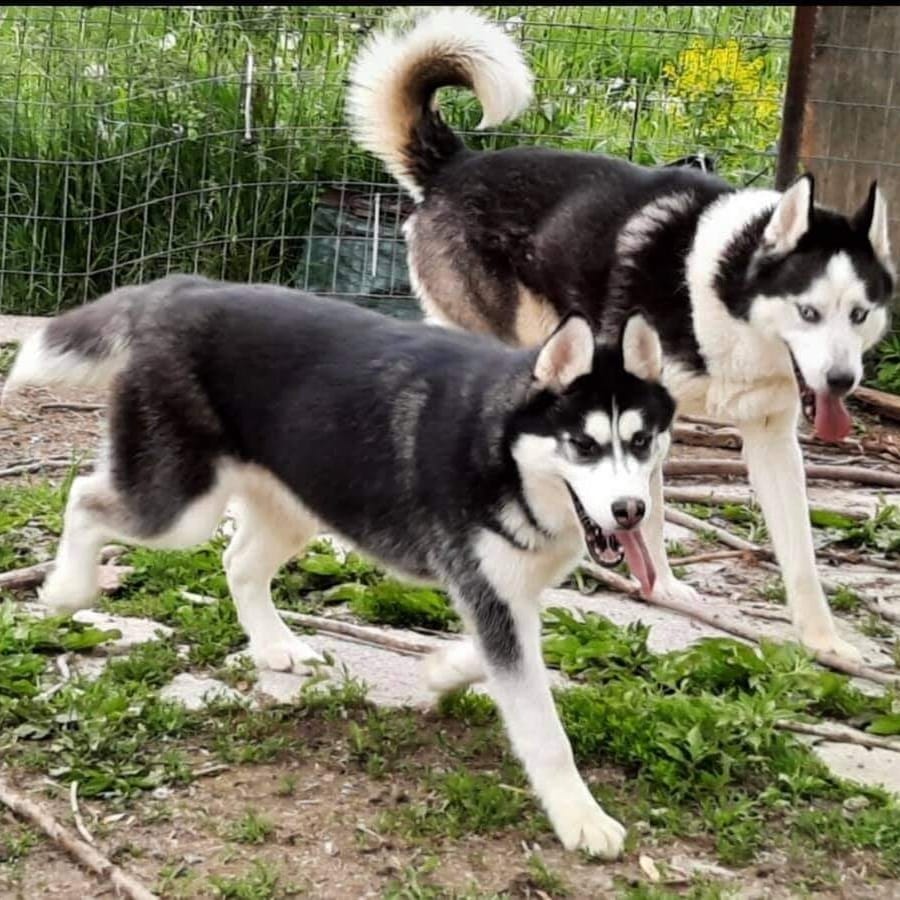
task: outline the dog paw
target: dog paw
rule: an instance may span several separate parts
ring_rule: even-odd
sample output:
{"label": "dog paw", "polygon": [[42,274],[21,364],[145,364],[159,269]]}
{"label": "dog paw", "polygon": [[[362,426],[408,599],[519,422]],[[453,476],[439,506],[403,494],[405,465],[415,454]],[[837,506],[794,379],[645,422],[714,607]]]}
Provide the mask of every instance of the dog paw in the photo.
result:
{"label": "dog paw", "polygon": [[801,635],[801,644],[815,654],[827,654],[837,656],[851,663],[860,663],[864,660],[861,651],[854,645],[840,637],[834,632],[820,632]]}
{"label": "dog paw", "polygon": [[674,577],[674,576],[658,579],[655,584],[649,600],[668,600],[688,604],[698,604],[701,600],[699,592],[690,585]]}
{"label": "dog paw", "polygon": [[38,601],[48,608],[53,615],[67,615],[93,606],[98,592],[98,585],[95,579],[71,578],[63,570],[53,570],[37,593]]}
{"label": "dog paw", "polygon": [[308,674],[314,671],[315,666],[326,664],[326,660],[315,650],[295,636],[291,635],[267,642],[251,643],[249,652],[257,669],[292,672],[296,674]]}
{"label": "dog paw", "polygon": [[424,677],[428,689],[437,694],[442,695],[467,686],[484,678],[484,667],[471,640],[465,640],[430,653],[423,662]]}
{"label": "dog paw", "polygon": [[553,824],[559,840],[568,851],[583,850],[589,854],[605,860],[615,860],[622,854],[626,835],[626,830],[619,822],[608,815],[592,800],[585,800],[572,805],[554,819]]}

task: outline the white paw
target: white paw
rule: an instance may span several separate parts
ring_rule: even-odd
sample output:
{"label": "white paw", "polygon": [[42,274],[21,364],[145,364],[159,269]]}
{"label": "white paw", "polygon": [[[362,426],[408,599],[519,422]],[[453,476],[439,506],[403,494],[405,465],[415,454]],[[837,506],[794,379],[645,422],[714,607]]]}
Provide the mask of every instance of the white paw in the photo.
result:
{"label": "white paw", "polygon": [[96,579],[80,577],[72,578],[63,570],[54,569],[46,579],[43,585],[37,592],[39,602],[48,607],[51,613],[57,615],[67,615],[93,606],[99,589]]}
{"label": "white paw", "polygon": [[440,696],[481,680],[485,677],[484,668],[471,641],[461,641],[453,645],[434,651],[426,656],[423,665],[424,676],[428,689]]}
{"label": "white paw", "polygon": [[808,632],[801,635],[801,642],[809,650],[815,654],[828,654],[840,657],[849,662],[858,663],[864,661],[861,651],[849,642],[841,638],[834,631],[818,631],[816,632]]}
{"label": "white paw", "polygon": [[249,653],[258,670],[267,669],[275,671],[287,671],[299,674],[308,674],[314,671],[315,666],[326,664],[326,660],[316,651],[294,635],[281,636],[271,641],[250,642]]}
{"label": "white paw", "polygon": [[617,821],[604,812],[602,808],[590,798],[575,802],[563,812],[558,814],[553,820],[554,829],[560,841],[567,850],[583,850],[591,855],[607,860],[617,859],[622,853],[627,830]]}
{"label": "white paw", "polygon": [[697,604],[702,600],[698,591],[690,585],[670,575],[669,577],[656,579],[650,600],[668,600],[688,604]]}

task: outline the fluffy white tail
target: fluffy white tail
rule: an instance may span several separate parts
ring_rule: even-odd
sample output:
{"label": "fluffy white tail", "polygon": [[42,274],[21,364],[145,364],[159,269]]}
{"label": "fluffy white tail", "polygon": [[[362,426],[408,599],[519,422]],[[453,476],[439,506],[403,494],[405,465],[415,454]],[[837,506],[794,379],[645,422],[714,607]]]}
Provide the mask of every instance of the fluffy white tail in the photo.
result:
{"label": "fluffy white tail", "polygon": [[463,86],[472,89],[481,104],[483,116],[478,128],[496,125],[519,114],[532,99],[533,76],[518,46],[503,29],[464,7],[431,11],[407,29],[389,28],[372,36],[351,67],[348,109],[351,128],[358,143],[381,159],[390,173],[418,200],[428,180],[463,147],[459,139],[441,119],[432,102],[435,92],[443,86]]}

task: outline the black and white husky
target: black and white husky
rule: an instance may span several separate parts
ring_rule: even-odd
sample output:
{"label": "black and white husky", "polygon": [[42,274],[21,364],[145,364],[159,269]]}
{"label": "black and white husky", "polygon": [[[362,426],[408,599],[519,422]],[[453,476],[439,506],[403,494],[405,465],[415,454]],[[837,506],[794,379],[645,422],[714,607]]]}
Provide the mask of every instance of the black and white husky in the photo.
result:
{"label": "black and white husky", "polygon": [[[348,104],[353,133],[419,202],[405,229],[414,288],[428,319],[526,346],[539,345],[569,311],[580,308],[601,335],[615,333],[634,310],[641,310],[661,338],[664,356],[663,382],[677,399],[679,412],[711,415],[739,425],[748,467],[782,571],[795,626],[807,647],[857,658],[859,651],[838,636],[817,575],[796,426],[802,405],[814,416],[816,434],[829,441],[844,438],[852,424],[842,399],[861,382],[863,353],[885,332],[895,275],[890,253],[886,204],[875,183],[852,218],[813,205],[813,178],[804,176],[785,192],[734,189],[714,175],[688,167],[647,168],[599,155],[526,147],[494,152],[470,152],[438,114],[434,94],[444,85],[473,89],[483,108],[482,126],[499,123],[524,109],[532,95],[532,74],[508,33],[469,11],[457,8],[432,12],[408,28],[375,34],[353,64]],[[662,538],[662,477],[654,473],[652,511],[645,526],[659,594],[696,600],[695,592],[672,576]]]}
{"label": "black and white husky", "polygon": [[621,851],[624,829],[598,806],[580,777],[554,707],[540,651],[539,594],[574,568],[585,549],[600,563],[616,564],[624,554],[648,591],[655,575],[639,526],[652,510],[650,475],[668,449],[675,400],[658,382],[662,360],[658,336],[640,315],[630,318],[618,340],[599,344],[584,317],[567,316],[539,349],[515,349],[494,340],[397,320],[344,303],[272,286],[243,286],[177,275],[144,286],[120,288],[93,303],[54,319],[21,347],[4,394],[28,384],[111,384],[108,433],[97,469],[73,482],[55,566],[42,591],[42,599],[58,612],[87,607],[96,596],[98,551],[110,539],[160,548],[183,548],[209,539],[228,504],[235,512],[236,530],[224,555],[228,584],[257,666],[300,670],[317,655],[283,624],[270,598],[270,579],[320,529],[335,533],[402,576],[446,587],[472,635],[427,660],[426,673],[433,689],[441,691],[486,678],[516,751],[563,845],[614,858]]}

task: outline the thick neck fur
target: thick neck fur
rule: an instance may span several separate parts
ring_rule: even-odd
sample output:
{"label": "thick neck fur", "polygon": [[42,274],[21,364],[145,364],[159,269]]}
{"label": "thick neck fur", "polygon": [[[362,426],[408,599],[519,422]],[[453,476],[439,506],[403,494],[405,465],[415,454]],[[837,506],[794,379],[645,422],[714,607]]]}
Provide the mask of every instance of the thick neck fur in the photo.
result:
{"label": "thick neck fur", "polygon": [[738,381],[758,381],[762,372],[774,378],[793,379],[790,358],[786,345],[779,338],[762,332],[750,323],[746,301],[738,287],[743,280],[753,250],[780,195],[770,190],[746,190],[723,196],[707,208],[699,220],[692,247],[686,259],[686,278],[689,288],[695,334],[710,375]]}

